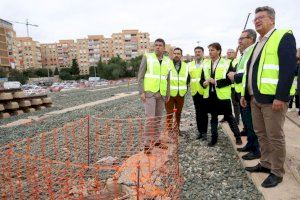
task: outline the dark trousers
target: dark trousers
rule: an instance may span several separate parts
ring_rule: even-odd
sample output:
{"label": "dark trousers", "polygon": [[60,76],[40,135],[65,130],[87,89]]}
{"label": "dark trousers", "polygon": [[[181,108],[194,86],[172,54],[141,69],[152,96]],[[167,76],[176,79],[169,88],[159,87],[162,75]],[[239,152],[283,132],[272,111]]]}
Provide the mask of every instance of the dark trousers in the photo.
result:
{"label": "dark trousers", "polygon": [[[232,114],[231,109],[223,109],[229,112],[223,112],[225,121],[227,121],[232,132],[233,132],[236,139],[240,138],[240,132],[238,126],[234,117]],[[217,132],[218,124],[218,120],[219,110],[215,109],[211,109],[211,128],[212,138],[217,138],[218,136],[218,130]],[[209,97],[209,101],[211,102],[215,102],[216,98],[218,98],[215,92],[211,92]],[[231,106],[229,103],[228,106]],[[211,106],[213,106],[212,104]]]}
{"label": "dark trousers", "polygon": [[260,152],[259,144],[257,136],[253,128],[252,118],[251,111],[251,106],[250,102],[247,102],[247,106],[245,108],[241,107],[241,113],[244,125],[245,130],[247,134],[247,141],[246,148],[249,148],[253,154],[259,154]]}
{"label": "dark trousers", "polygon": [[193,98],[193,102],[195,107],[196,119],[198,132],[201,134],[205,134],[207,133],[208,125],[208,115],[206,111],[205,105],[205,101],[203,100],[203,96],[198,93],[197,93],[191,98]]}
{"label": "dark trousers", "polygon": [[239,124],[240,118],[240,105],[239,101],[240,97],[239,93],[236,93],[234,88],[232,88],[231,91],[231,99],[234,111],[234,116],[237,124]]}
{"label": "dark trousers", "polygon": [[289,108],[292,108],[293,106],[294,98],[295,100],[296,108],[300,109],[299,108],[299,101],[300,103],[299,95],[296,95],[292,96],[289,102]]}

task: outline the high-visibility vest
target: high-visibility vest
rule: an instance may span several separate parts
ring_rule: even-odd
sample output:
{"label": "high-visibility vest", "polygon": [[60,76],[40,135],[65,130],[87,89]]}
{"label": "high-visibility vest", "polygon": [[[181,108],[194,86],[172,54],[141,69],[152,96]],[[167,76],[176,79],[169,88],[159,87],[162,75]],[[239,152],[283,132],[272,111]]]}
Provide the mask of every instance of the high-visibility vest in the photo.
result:
{"label": "high-visibility vest", "polygon": [[[257,86],[260,93],[266,95],[274,95],[276,94],[276,90],[279,78],[279,61],[278,50],[279,44],[281,40],[286,33],[293,33],[289,30],[275,30],[271,35],[270,37],[264,46],[262,50],[260,59],[259,61],[257,77]],[[290,90],[290,95],[293,95],[295,92],[295,86],[293,83]],[[242,96],[244,96],[244,93],[246,85],[246,78],[243,78],[243,86],[244,88],[242,92]],[[288,66],[284,66],[282,67],[286,67]]]}
{"label": "high-visibility vest", "polygon": [[[247,67],[247,63],[253,51],[254,45],[253,45],[249,47],[248,48],[246,52],[244,52],[244,53],[240,58],[237,65],[236,72],[237,74],[244,73],[246,71]],[[234,85],[236,93],[241,93],[243,89],[243,85],[242,82],[240,83],[234,83]]]}
{"label": "high-visibility vest", "polygon": [[190,87],[191,95],[193,96],[197,94],[198,92],[201,95],[203,95],[203,90],[204,90],[200,83],[201,78],[201,74],[203,70],[203,64],[204,60],[203,60],[198,68],[197,69],[196,64],[195,60],[194,60],[189,63],[188,64],[190,79]]}
{"label": "high-visibility vest", "polygon": [[[216,80],[226,79],[227,75],[227,72],[230,66],[230,61],[226,59],[222,58],[221,57],[217,66],[216,65],[215,74],[215,80],[218,81]],[[222,100],[231,99],[231,85],[229,85],[221,88],[215,87],[218,99]],[[211,77],[211,70],[212,62],[210,59],[209,62],[206,62],[204,68],[203,66],[204,71],[205,79],[207,79]],[[209,87],[205,88],[207,89],[204,93],[203,97],[206,98],[210,97],[209,96],[209,92],[208,89]]]}
{"label": "high-visibility vest", "polygon": [[148,92],[152,92],[154,93],[159,91],[162,96],[166,96],[167,88],[167,77],[170,70],[170,65],[172,61],[171,61],[169,57],[165,56],[164,55],[162,61],[161,65],[155,53],[146,53],[145,55],[147,59],[147,67],[146,72],[144,78],[144,91]]}
{"label": "high-visibility vest", "polygon": [[173,63],[174,62],[171,62],[170,79],[170,96],[174,97],[178,95],[178,94],[183,97],[186,94],[187,90],[187,83],[188,71],[188,67],[186,63],[182,61],[181,63],[181,67],[179,73],[177,71]]}

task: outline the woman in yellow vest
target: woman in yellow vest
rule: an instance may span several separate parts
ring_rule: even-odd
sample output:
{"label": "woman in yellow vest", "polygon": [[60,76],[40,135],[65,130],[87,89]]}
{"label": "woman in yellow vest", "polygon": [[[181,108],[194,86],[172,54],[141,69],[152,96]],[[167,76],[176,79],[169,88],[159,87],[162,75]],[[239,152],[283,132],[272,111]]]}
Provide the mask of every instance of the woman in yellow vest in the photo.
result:
{"label": "woman in yellow vest", "polygon": [[211,140],[207,146],[213,146],[217,143],[218,135],[218,115],[224,115],[225,120],[228,122],[231,129],[236,139],[236,144],[240,145],[242,143],[240,135],[240,132],[234,117],[233,118],[230,98],[231,100],[231,80],[227,76],[228,73],[233,70],[231,63],[226,59],[220,57],[221,53],[221,45],[218,43],[213,43],[208,46],[209,50],[210,59],[204,64],[204,73],[201,79],[201,83],[205,89],[204,90],[204,97],[207,101],[208,108],[208,112],[211,113],[211,130],[212,136]]}

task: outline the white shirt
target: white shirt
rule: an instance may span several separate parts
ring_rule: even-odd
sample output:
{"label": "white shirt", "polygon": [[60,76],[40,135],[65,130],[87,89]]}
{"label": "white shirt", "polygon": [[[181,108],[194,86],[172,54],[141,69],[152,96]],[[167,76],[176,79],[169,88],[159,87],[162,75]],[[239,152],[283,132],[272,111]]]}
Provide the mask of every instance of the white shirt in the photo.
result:
{"label": "white shirt", "polygon": [[248,92],[250,96],[253,95],[252,81],[253,71],[253,66],[257,58],[263,47],[274,30],[276,28],[272,28],[266,35],[262,37],[260,36],[256,46],[253,52],[252,58],[251,61],[249,68],[248,77],[247,88],[248,86]]}

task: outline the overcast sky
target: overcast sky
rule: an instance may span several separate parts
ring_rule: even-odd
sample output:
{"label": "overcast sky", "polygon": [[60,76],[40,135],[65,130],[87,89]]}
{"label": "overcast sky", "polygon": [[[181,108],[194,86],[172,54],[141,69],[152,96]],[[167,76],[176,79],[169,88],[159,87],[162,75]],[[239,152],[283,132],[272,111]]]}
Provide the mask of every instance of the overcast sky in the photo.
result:
{"label": "overcast sky", "polygon": [[[244,26],[248,13],[251,13],[247,28],[254,28],[253,23],[254,13],[255,7],[268,5],[274,8],[276,12],[276,27],[292,29],[296,38],[298,48],[299,47],[300,35],[300,0],[274,0],[270,1],[262,0],[226,0],[222,1],[210,0],[149,0],[147,1],[141,0],[32,0],[1,0],[0,13],[0,18],[7,20],[23,22],[28,18],[30,23],[39,25],[39,27],[30,27],[30,35],[33,39],[42,43],[56,42],[61,39],[73,39],[84,38],[88,35],[101,34],[110,38],[112,33],[120,32],[124,29],[138,29],[143,32],[149,32],[151,42],[159,37],[163,38],[168,43],[182,48],[184,54],[192,54],[198,40],[201,46],[205,47],[207,55],[207,45],[213,42],[219,42],[222,46],[224,55],[227,48],[235,48],[237,44],[237,40]],[[18,36],[26,36],[26,26],[21,24],[14,24],[14,28]]]}

